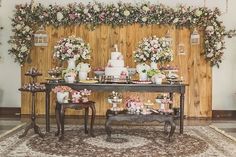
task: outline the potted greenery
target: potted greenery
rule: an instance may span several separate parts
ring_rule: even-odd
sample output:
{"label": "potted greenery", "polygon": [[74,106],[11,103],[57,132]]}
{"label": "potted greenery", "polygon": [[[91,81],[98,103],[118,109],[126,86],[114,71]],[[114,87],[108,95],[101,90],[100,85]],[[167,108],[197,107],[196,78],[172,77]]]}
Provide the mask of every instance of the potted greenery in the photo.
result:
{"label": "potted greenery", "polygon": [[157,84],[161,84],[163,79],[165,78],[165,75],[162,74],[160,70],[156,69],[151,69],[147,71],[147,74],[150,79],[151,77],[152,82]]}

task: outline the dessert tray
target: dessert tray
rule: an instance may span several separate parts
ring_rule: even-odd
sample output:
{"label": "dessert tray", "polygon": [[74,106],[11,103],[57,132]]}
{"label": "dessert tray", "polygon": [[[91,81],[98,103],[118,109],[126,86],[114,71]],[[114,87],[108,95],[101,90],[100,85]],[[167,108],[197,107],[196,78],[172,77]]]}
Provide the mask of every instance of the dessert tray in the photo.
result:
{"label": "dessert tray", "polygon": [[83,83],[92,83],[90,84],[94,83],[98,83],[98,80],[82,80],[78,82]]}

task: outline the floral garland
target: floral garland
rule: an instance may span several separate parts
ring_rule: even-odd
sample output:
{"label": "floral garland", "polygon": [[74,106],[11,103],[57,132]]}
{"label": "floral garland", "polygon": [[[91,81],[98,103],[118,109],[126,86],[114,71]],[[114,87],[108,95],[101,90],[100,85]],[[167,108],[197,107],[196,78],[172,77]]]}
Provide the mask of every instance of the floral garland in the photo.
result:
{"label": "floral garland", "polygon": [[167,41],[166,38],[159,38],[155,36],[150,36],[152,37],[145,38],[140,41],[137,49],[134,53],[135,62],[139,62],[140,63],[148,61],[158,63],[158,62],[161,63],[169,62],[173,60],[173,56],[172,51],[170,47],[170,42]]}
{"label": "floral garland", "polygon": [[29,56],[32,45],[33,34],[35,30],[35,26],[45,25],[62,26],[86,24],[90,28],[95,28],[95,26],[102,24],[106,24],[114,26],[121,26],[130,24],[139,23],[142,25],[156,24],[165,25],[174,25],[177,27],[200,28],[206,32],[204,38],[205,42],[205,46],[203,54],[206,60],[210,62],[213,65],[219,66],[219,63],[222,62],[223,49],[225,49],[224,36],[231,37],[235,35],[235,30],[227,31],[219,19],[220,13],[219,9],[211,10],[205,7],[194,8],[190,7],[180,6],[175,9],[169,7],[161,4],[159,5],[147,3],[133,5],[129,3],[106,4],[106,5],[96,2],[86,4],[78,3],[70,4],[66,6],[52,5],[45,7],[40,3],[33,7],[32,4],[16,5],[16,11],[12,20],[13,32],[14,34],[9,42],[11,46],[9,53],[15,57],[15,61],[23,64],[30,58]]}

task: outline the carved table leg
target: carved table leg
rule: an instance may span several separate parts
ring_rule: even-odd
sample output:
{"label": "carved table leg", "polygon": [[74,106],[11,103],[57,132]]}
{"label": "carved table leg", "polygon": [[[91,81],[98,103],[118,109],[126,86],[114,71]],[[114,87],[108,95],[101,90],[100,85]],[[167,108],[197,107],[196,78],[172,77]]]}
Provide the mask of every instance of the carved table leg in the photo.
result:
{"label": "carved table leg", "polygon": [[40,136],[42,138],[44,138],[45,135],[41,133],[40,127],[38,125],[34,124],[34,132]]}
{"label": "carved table leg", "polygon": [[93,127],[94,123],[96,114],[95,104],[92,104],[90,107],[92,111],[91,121],[90,128],[90,134],[92,137],[96,137],[94,136]]}
{"label": "carved table leg", "polygon": [[28,133],[29,129],[34,129],[34,132],[39,135],[39,136],[43,138],[44,136],[41,132],[39,128],[36,124],[35,119],[36,121],[35,106],[35,94],[36,93],[32,92],[32,101],[31,116],[31,122],[25,129],[24,133],[18,137],[20,138],[24,137]]}
{"label": "carved table leg", "polygon": [[[173,135],[175,131],[176,126],[172,118],[171,120],[165,121],[164,128],[164,132],[168,134],[168,136],[167,136],[170,142],[172,135],[173,137]],[[167,127],[168,129],[168,125],[170,125],[170,130],[168,133]]]}
{"label": "carved table leg", "polygon": [[55,111],[56,117],[57,129],[57,133],[56,131],[55,136],[58,136],[60,133],[61,123],[60,122],[60,118],[61,104],[60,105],[57,101]]}
{"label": "carved table leg", "polygon": [[87,106],[85,109],[84,122],[85,134],[88,134],[88,130],[87,127],[88,119],[89,109]]}
{"label": "carved table leg", "polygon": [[180,98],[180,134],[183,134],[184,118],[184,93],[181,93]]}
{"label": "carved table leg", "polygon": [[50,91],[48,88],[46,91],[46,102],[45,106],[46,110],[45,109],[46,113],[45,112],[46,115],[46,132],[50,132]]}
{"label": "carved table leg", "polygon": [[109,142],[111,139],[111,126],[110,125],[111,121],[108,117],[105,123],[105,130],[107,134],[107,139],[105,140]]}
{"label": "carved table leg", "polygon": [[25,130],[23,134],[18,137],[21,138],[25,137],[30,129],[33,128],[33,123],[30,123],[25,129]]}
{"label": "carved table leg", "polygon": [[61,132],[61,136],[59,137],[59,141],[63,140],[64,138],[64,120],[65,110],[63,105],[61,105],[60,116]]}

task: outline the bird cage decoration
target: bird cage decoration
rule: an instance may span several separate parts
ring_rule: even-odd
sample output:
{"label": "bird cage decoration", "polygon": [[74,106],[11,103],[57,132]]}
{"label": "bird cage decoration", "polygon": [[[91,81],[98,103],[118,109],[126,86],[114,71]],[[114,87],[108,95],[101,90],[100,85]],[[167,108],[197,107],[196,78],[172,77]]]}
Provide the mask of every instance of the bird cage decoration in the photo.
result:
{"label": "bird cage decoration", "polygon": [[200,35],[197,30],[196,28],[195,28],[191,35],[190,42],[192,45],[196,45],[200,44]]}
{"label": "bird cage decoration", "polygon": [[44,26],[40,26],[40,28],[35,32],[34,37],[34,45],[37,46],[48,46],[48,36],[46,32],[43,27]]}
{"label": "bird cage decoration", "polygon": [[171,46],[172,44],[172,38],[170,32],[170,30],[168,30],[165,35],[166,42],[167,40],[170,44]]}

